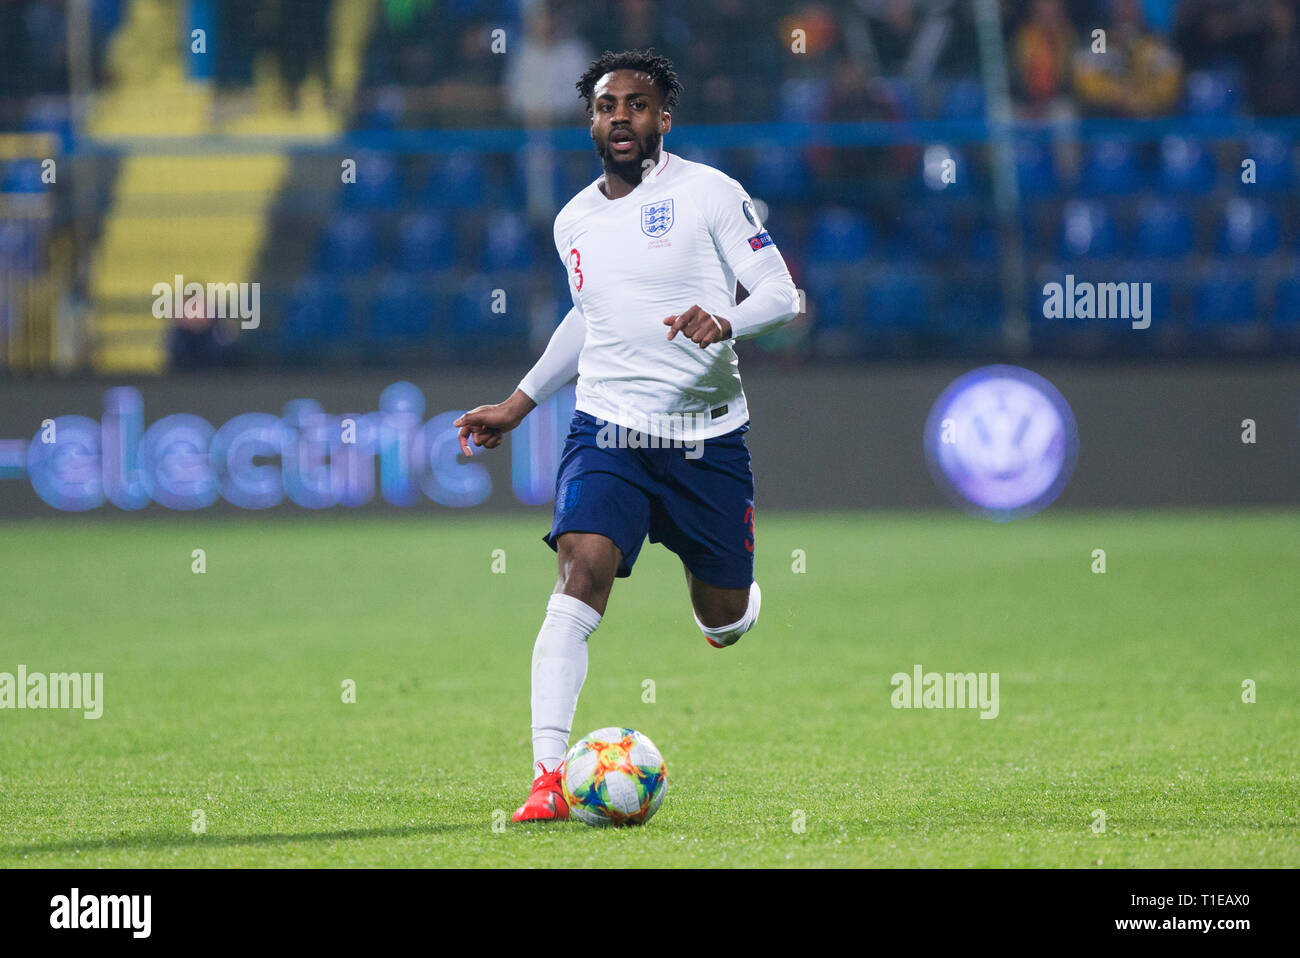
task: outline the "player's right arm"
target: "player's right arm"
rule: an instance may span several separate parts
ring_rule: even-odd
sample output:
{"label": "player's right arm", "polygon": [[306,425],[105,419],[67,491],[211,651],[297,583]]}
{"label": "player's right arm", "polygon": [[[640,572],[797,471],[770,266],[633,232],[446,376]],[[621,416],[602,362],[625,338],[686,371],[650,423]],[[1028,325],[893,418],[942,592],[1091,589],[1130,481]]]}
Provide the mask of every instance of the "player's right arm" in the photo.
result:
{"label": "player's right arm", "polygon": [[585,319],[576,305],[555,330],[544,353],[525,376],[511,397],[502,403],[479,406],[465,413],[452,424],[459,428],[459,442],[465,455],[472,456],[471,439],[474,445],[492,449],[500,445],[504,433],[516,428],[529,412],[561,387],[577,377],[579,357],[585,340]]}

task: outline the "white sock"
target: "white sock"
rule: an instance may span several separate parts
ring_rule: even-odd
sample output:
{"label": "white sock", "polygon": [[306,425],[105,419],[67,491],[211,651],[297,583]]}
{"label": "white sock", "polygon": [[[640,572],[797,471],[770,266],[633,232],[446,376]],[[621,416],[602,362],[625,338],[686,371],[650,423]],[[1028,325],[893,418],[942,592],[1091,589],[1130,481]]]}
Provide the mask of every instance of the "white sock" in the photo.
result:
{"label": "white sock", "polygon": [[592,607],[573,597],[556,592],[548,601],[546,617],[536,640],[532,662],[531,704],[534,760],[533,777],[537,774],[536,764],[540,762],[546,771],[553,771],[563,760],[566,753],[579,694],[586,676],[588,661],[587,638],[597,629],[602,617]]}
{"label": "white sock", "polygon": [[717,627],[706,627],[696,614],[694,617],[697,625],[704,635],[720,646],[728,646],[733,644],[757,622],[761,604],[761,591],[755,580],[750,587],[749,602],[744,616],[735,623]]}

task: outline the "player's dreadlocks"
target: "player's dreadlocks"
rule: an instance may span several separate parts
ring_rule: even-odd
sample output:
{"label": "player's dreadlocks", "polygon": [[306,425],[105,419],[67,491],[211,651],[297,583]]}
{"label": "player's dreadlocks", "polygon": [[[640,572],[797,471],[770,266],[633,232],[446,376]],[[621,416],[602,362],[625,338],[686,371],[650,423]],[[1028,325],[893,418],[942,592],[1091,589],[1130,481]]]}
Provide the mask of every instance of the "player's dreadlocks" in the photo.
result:
{"label": "player's dreadlocks", "polygon": [[595,85],[600,78],[609,72],[628,69],[647,74],[661,92],[663,99],[663,108],[670,112],[677,106],[683,86],[670,60],[655,53],[653,47],[641,51],[605,52],[588,67],[576,84],[580,96],[586,100],[588,115],[593,111],[592,100]]}

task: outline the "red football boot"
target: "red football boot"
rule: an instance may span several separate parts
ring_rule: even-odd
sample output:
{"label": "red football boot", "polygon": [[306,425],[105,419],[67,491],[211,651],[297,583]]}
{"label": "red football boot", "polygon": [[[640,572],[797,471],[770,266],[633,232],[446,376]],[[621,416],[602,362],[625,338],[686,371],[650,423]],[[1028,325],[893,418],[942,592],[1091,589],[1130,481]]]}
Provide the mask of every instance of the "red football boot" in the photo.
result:
{"label": "red football boot", "polygon": [[569,816],[569,809],[564,797],[562,784],[563,762],[554,771],[547,773],[539,761],[538,766],[543,771],[533,782],[529,798],[514,812],[513,821],[520,822],[554,820],[567,820]]}

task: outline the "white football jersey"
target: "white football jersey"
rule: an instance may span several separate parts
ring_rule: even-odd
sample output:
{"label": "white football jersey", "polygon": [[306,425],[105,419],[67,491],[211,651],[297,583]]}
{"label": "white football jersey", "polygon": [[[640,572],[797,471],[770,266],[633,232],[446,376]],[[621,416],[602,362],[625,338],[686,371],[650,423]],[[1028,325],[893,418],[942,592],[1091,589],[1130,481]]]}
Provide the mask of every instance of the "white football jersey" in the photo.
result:
{"label": "white football jersey", "polygon": [[[652,435],[690,440],[710,438],[734,430],[749,420],[732,339],[701,348],[680,333],[670,342],[663,320],[695,305],[733,321],[733,337],[755,334],[792,319],[798,309],[798,295],[785,264],[740,184],[720,171],[662,150],[658,165],[626,196],[611,201],[600,190],[601,177],[576,195],[555,217],[554,236],[557,251],[567,270],[573,302],[585,323],[585,340],[579,357],[576,408],[598,418]],[[752,293],[762,285],[764,296],[736,311],[735,292],[737,278]]]}

